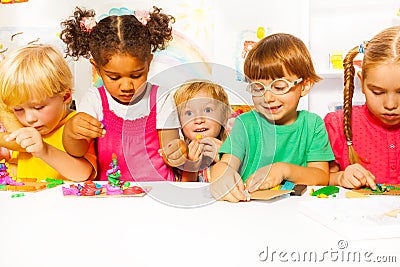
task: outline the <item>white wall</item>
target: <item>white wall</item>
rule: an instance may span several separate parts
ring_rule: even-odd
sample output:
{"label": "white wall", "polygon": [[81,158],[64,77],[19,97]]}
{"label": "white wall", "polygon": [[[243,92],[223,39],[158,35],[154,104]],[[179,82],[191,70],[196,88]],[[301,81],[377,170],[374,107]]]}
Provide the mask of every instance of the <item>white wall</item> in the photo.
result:
{"label": "white wall", "polygon": [[[198,43],[203,47],[210,61],[232,69],[232,73],[224,75],[224,79],[232,74],[231,83],[230,101],[233,103],[250,102],[250,98],[244,91],[244,84],[235,80],[234,74],[235,66],[234,57],[239,35],[246,29],[254,29],[259,26],[265,27],[269,33],[280,32],[288,32],[300,37],[309,47],[318,72],[325,79],[314,87],[311,93],[303,102],[302,107],[306,108],[323,116],[329,111],[329,104],[342,101],[342,94],[343,84],[341,71],[332,71],[329,67],[329,53],[333,50],[341,50],[345,53],[351,48],[370,38],[379,31],[398,22],[395,18],[396,11],[400,6],[400,0],[284,0],[280,1],[268,0],[248,0],[244,2],[237,0],[226,1],[222,0],[193,0],[189,2],[183,0],[125,1],[71,0],[65,1],[31,0],[26,3],[7,5],[0,5],[0,27],[59,27],[60,21],[66,18],[72,14],[76,5],[95,9],[98,14],[106,13],[112,7],[128,7],[134,9],[149,9],[154,5],[161,7],[168,13],[177,14],[176,26],[184,31],[181,21],[196,21],[196,8],[205,10],[208,17],[205,26],[213,35],[206,38],[197,38]],[[91,84],[91,69],[86,59],[76,63],[69,61],[75,76],[75,98],[79,99],[84,92]],[[363,97],[359,90],[355,92],[355,101],[363,101]],[[208,39],[207,44],[201,42]]]}

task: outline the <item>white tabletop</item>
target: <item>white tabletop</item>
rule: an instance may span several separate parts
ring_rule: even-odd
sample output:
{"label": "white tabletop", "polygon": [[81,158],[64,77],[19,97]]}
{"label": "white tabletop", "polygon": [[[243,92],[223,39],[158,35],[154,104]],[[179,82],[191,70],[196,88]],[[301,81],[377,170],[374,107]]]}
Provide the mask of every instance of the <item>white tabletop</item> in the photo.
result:
{"label": "white tabletop", "polygon": [[[335,231],[301,211],[313,202],[325,209],[323,203],[338,203],[351,200],[344,199],[344,188],[336,198],[320,199],[310,196],[308,192],[301,197],[284,196],[268,201],[255,201],[239,203],[214,202],[209,194],[207,185],[199,183],[173,183],[147,183],[153,188],[145,197],[105,198],[67,198],[62,195],[61,186],[35,193],[26,193],[24,197],[11,198],[12,192],[0,192],[0,226],[2,230],[0,237],[0,267],[23,266],[185,266],[288,266],[292,264],[299,266],[309,266],[315,259],[309,259],[310,255],[317,256],[318,266],[364,266],[369,259],[368,266],[383,266],[373,261],[382,260],[376,256],[392,256],[391,261],[395,259],[397,263],[386,263],[386,266],[399,266],[400,258],[400,239],[396,233],[393,238],[352,240],[339,229]],[[363,255],[360,262],[351,259],[349,264],[342,256],[343,252]],[[396,202],[400,204],[400,196],[389,196],[390,203]],[[394,225],[392,221],[389,226],[396,230],[400,230],[400,223]],[[298,263],[299,254],[302,258]]]}

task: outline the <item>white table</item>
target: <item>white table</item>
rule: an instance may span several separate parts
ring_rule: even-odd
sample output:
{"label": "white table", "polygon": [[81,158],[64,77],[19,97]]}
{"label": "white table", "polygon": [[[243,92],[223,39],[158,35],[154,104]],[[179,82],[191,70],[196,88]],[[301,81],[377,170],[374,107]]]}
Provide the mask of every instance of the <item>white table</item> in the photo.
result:
{"label": "white table", "polygon": [[[314,251],[320,260],[323,253],[342,252],[371,252],[375,255],[396,256],[397,263],[387,264],[383,266],[400,266],[400,238],[352,241],[300,212],[298,204],[304,201],[325,201],[310,196],[308,192],[301,197],[291,197],[285,196],[269,201],[254,201],[243,203],[214,202],[209,194],[207,185],[198,183],[179,183],[172,185],[168,183],[148,183],[153,187],[148,196],[140,197],[110,198],[67,198],[62,195],[61,186],[17,198],[11,198],[11,192],[0,192],[0,263],[0,267],[27,266],[174,266],[289,266],[310,266],[310,261],[306,259],[299,263],[292,261],[300,254],[308,256]],[[352,262],[347,265],[340,258],[334,261],[325,254],[325,259],[319,263],[324,266],[366,266],[364,262]],[[347,250],[338,250],[338,241],[347,243]],[[191,195],[196,201],[183,201]],[[382,266],[382,264],[367,263],[367,266]],[[342,188],[337,200],[344,197]],[[392,197],[400,202],[400,197]],[[175,202],[167,206],[166,202]],[[180,209],[177,205],[186,206]],[[171,193],[166,195],[162,191]]]}

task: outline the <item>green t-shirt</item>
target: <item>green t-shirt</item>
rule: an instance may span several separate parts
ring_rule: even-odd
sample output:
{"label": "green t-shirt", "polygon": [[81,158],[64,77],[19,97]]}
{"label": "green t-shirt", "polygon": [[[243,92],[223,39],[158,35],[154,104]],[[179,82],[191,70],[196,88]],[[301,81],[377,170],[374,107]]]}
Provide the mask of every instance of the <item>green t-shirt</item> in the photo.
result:
{"label": "green t-shirt", "polygon": [[283,126],[271,124],[260,114],[254,110],[249,112],[242,114],[236,118],[234,125],[229,135],[219,150],[220,157],[224,154],[232,154],[241,160],[241,166],[239,172],[244,181],[257,170],[260,168],[276,162],[285,162],[301,166],[306,166],[307,162],[318,161],[329,161],[334,160],[334,157],[323,120],[318,115],[305,111],[299,111],[297,120],[292,124]]}

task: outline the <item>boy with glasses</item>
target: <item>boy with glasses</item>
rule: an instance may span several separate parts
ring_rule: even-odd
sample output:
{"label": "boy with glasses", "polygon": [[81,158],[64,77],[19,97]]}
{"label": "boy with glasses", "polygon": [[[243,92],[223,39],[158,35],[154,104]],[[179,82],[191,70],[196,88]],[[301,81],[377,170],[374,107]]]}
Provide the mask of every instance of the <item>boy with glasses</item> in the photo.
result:
{"label": "boy with glasses", "polygon": [[244,71],[249,83],[246,90],[252,95],[255,110],[242,114],[237,118],[229,136],[219,150],[221,160],[215,164],[211,171],[211,192],[215,199],[235,202],[248,200],[248,192],[275,187],[285,180],[298,184],[317,185],[327,185],[329,180],[329,161],[334,160],[333,154],[323,120],[317,115],[303,110],[298,112],[297,108],[300,98],[308,94],[314,83],[321,79],[315,72],[309,51],[301,40],[293,35],[280,33],[268,36],[258,42],[245,58]]}

